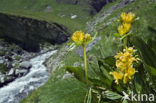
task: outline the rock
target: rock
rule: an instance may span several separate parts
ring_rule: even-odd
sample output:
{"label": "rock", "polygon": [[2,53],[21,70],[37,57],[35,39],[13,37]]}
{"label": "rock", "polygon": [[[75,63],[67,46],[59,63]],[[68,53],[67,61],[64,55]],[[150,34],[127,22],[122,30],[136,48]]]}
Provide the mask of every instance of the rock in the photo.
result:
{"label": "rock", "polygon": [[0,64],[4,64],[4,60],[0,60]]}
{"label": "rock", "polygon": [[4,83],[5,81],[5,76],[4,75],[0,75],[0,83]]}
{"label": "rock", "polygon": [[17,69],[16,68],[15,75],[19,76],[24,75],[28,73],[28,70],[24,69]]}
{"label": "rock", "polygon": [[[0,13],[0,33],[0,37],[2,37],[8,39],[9,39],[10,42],[13,42],[17,44],[24,49],[28,51],[35,52],[39,52],[40,50],[40,46],[38,45],[44,41],[48,42],[52,44],[61,44],[67,41],[69,36],[67,29],[65,26],[55,23],[49,23],[45,21],[38,20],[30,18],[16,16]],[[21,51],[19,51],[19,54],[21,54]],[[50,8],[49,6],[46,8]],[[8,51],[7,49],[6,51]]]}
{"label": "rock", "polygon": [[14,68],[11,68],[11,69],[8,74],[9,76],[14,75],[15,71]]}
{"label": "rock", "polygon": [[52,7],[48,5],[45,9],[44,12],[51,12],[52,11]]}
{"label": "rock", "polygon": [[59,3],[68,4],[74,4],[74,5],[78,3],[78,0],[55,0]]}
{"label": "rock", "polygon": [[73,15],[72,14],[71,19],[73,19],[77,18],[77,15]]}
{"label": "rock", "polygon": [[73,76],[69,73],[65,73],[67,74],[64,74],[62,79],[64,80],[65,79],[71,78]]}
{"label": "rock", "polygon": [[32,65],[30,62],[26,61],[25,61],[21,63],[20,66],[21,68],[25,69],[29,69],[33,66]]}
{"label": "rock", "polygon": [[76,62],[72,65],[75,67],[77,67],[81,65],[79,62]]}
{"label": "rock", "polygon": [[6,65],[7,68],[10,69],[13,67],[11,62],[7,62]]}

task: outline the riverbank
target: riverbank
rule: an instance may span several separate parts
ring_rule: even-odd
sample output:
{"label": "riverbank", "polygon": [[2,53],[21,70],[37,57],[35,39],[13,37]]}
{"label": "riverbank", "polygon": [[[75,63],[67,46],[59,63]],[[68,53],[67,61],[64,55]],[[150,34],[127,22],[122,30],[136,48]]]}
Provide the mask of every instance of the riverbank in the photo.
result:
{"label": "riverbank", "polygon": [[23,76],[20,78],[18,78],[14,81],[5,86],[0,88],[0,92],[1,92],[0,96],[1,100],[0,98],[0,103],[19,103],[19,101],[26,97],[30,93],[36,89],[44,84],[49,78],[49,73],[47,71],[46,67],[43,65],[44,61],[57,52],[57,50],[52,50],[54,51],[50,51],[43,54],[39,55],[38,56],[31,59],[28,61],[31,63],[32,67],[31,67],[29,72],[24,76]]}

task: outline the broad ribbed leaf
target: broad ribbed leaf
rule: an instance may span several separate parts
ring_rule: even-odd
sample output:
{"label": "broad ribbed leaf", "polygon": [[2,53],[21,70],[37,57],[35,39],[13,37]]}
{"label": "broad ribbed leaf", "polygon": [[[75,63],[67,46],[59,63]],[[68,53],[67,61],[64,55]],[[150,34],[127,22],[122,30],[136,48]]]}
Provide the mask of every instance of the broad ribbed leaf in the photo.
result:
{"label": "broad ribbed leaf", "polygon": [[80,81],[84,83],[86,83],[85,80],[84,70],[80,67],[64,67],[67,71],[73,74],[74,74],[75,78],[76,78]]}
{"label": "broad ribbed leaf", "polygon": [[149,48],[151,47],[147,45],[141,38],[137,37],[133,37],[132,39],[131,37],[131,41],[134,46],[138,49],[141,55],[142,59],[144,62],[145,63],[155,68],[156,68],[156,53],[151,49],[153,48]]}
{"label": "broad ribbed leaf", "polygon": [[119,94],[108,90],[104,92],[103,93],[103,97],[106,98],[113,100],[119,99],[123,97]]}

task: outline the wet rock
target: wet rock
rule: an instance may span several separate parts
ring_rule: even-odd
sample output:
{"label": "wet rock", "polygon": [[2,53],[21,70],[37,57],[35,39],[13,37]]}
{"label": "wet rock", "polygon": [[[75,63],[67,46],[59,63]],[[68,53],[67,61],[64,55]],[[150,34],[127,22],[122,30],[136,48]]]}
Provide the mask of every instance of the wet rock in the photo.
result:
{"label": "wet rock", "polygon": [[4,60],[1,60],[0,58],[0,64],[4,64]]}
{"label": "wet rock", "polygon": [[19,77],[28,73],[28,70],[24,69],[16,69],[15,74],[16,75]]}
{"label": "wet rock", "polygon": [[13,67],[11,62],[7,62],[6,65],[7,68],[9,69]]}
{"label": "wet rock", "polygon": [[30,62],[26,61],[25,61],[21,63],[20,66],[21,68],[25,69],[29,69],[33,66],[32,65]]}
{"label": "wet rock", "polygon": [[0,83],[4,83],[5,81],[5,76],[1,75],[0,76]]}
{"label": "wet rock", "polygon": [[9,72],[8,74],[9,76],[14,75],[15,71],[13,67]]}

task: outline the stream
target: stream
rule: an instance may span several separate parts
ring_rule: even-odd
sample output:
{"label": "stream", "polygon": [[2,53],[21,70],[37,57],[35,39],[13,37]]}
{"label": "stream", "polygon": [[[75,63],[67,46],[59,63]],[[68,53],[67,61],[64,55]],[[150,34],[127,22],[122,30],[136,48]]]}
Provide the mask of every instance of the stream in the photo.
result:
{"label": "stream", "polygon": [[49,75],[47,71],[45,66],[43,65],[44,61],[58,51],[56,50],[52,51],[51,51],[44,54],[42,54],[34,58],[30,59],[30,63],[32,64],[32,67],[27,75],[24,76],[16,79],[16,80],[1,88],[0,89],[0,103],[19,103],[19,101],[26,97],[30,93],[41,86],[46,83],[46,82],[49,78]]}

